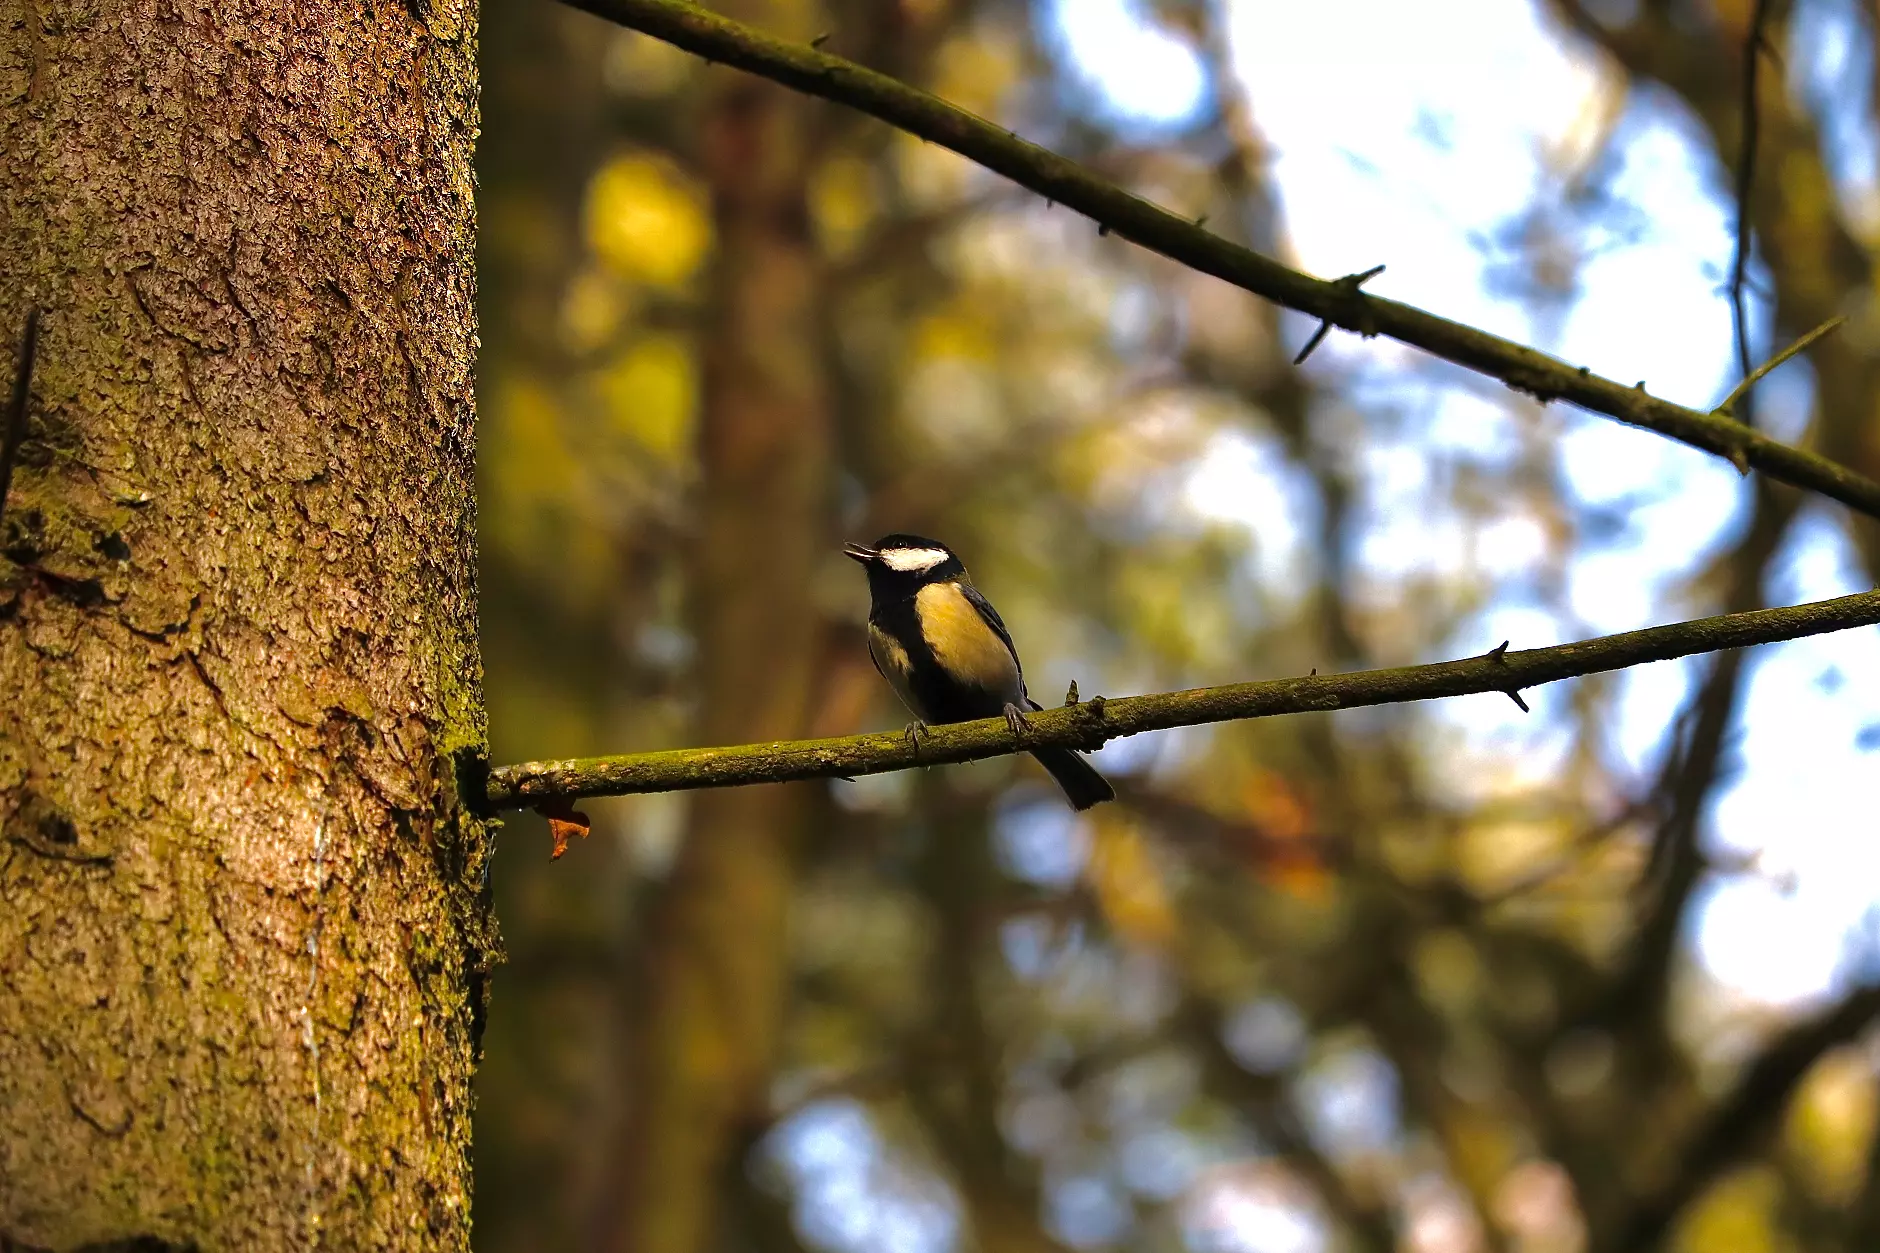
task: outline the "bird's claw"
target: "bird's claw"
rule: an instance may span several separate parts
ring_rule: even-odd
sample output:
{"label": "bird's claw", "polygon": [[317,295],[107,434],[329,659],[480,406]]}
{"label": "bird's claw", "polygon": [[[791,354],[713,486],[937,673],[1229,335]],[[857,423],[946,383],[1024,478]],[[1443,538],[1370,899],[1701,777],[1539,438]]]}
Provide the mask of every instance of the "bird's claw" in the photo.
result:
{"label": "bird's claw", "polygon": [[930,735],[930,731],[924,720],[916,719],[906,724],[903,734],[904,741],[917,748],[921,739]]}
{"label": "bird's claw", "polygon": [[1003,709],[1003,714],[1008,727],[1015,737],[1021,736],[1024,730],[1029,727],[1029,722],[1025,712],[1016,705],[1008,702]]}

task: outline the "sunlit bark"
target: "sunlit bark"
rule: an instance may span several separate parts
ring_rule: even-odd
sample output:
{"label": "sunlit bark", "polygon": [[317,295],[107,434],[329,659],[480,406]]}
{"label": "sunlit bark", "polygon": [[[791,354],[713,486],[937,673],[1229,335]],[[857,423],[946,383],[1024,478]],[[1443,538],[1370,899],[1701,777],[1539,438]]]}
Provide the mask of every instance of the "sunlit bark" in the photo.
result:
{"label": "sunlit bark", "polygon": [[478,892],[485,832],[460,803],[460,784],[478,789],[483,727],[475,624],[471,146],[476,124],[474,9],[449,0],[420,8],[263,0],[247,6],[8,4],[0,18],[0,334],[11,340],[29,303],[46,311],[29,435],[0,532],[0,1246],[274,1249],[465,1249],[468,1245],[468,1095],[494,938]]}

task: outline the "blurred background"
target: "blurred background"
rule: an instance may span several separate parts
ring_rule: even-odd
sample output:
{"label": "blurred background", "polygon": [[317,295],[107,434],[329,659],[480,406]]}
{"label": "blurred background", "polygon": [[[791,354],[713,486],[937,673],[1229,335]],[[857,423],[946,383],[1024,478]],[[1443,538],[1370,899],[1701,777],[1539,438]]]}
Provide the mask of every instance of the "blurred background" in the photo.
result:
{"label": "blurred background", "polygon": [[[1527,715],[1501,695],[1220,726],[1119,741],[1097,757],[1122,799],[1077,817],[1023,758],[858,780],[589,802],[595,834],[552,864],[539,818],[508,820],[492,878],[509,957],[494,982],[476,1122],[478,1248],[660,1253],[1082,1250],[1760,1253],[1880,1249],[1874,980],[1880,976],[1880,632],[1868,630],[1533,690]],[[1871,587],[1880,533],[1661,438],[1527,397],[1394,344],[1336,333],[1295,369],[1313,323],[1125,244],[936,148],[541,0],[488,0],[482,40],[482,537],[487,687],[497,762],[891,728],[905,720],[864,653],[864,583],[837,545],[904,529],[952,543],[1010,624],[1040,702],[1341,669],[1434,660]],[[1323,277],[1388,265],[1368,286],[1703,409],[1737,380],[1729,296],[1750,0],[718,0],[718,10],[919,83],[1224,234]],[[1769,3],[1748,327],[1756,359],[1838,312],[1851,323],[1758,388],[1755,421],[1880,478],[1876,29],[1870,0]]]}

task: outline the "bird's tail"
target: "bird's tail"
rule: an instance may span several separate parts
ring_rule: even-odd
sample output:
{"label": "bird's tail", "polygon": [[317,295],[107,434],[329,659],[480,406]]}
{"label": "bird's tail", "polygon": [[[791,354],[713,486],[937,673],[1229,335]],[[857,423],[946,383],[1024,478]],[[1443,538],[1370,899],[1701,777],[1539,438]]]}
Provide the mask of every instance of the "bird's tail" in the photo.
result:
{"label": "bird's tail", "polygon": [[1033,751],[1032,755],[1056,781],[1073,807],[1080,811],[1115,798],[1113,786],[1076,751],[1068,748],[1042,748]]}

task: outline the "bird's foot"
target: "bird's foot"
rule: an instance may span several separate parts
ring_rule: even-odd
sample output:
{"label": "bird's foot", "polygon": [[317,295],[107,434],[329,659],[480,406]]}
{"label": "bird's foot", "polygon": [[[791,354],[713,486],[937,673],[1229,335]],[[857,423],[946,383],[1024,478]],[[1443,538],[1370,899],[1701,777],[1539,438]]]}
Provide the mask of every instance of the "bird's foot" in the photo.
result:
{"label": "bird's foot", "polygon": [[903,734],[904,740],[911,745],[918,748],[921,739],[930,735],[930,730],[924,720],[916,719],[906,724]]}
{"label": "bird's foot", "polygon": [[1013,703],[1006,703],[1003,708],[1003,714],[1009,729],[1015,737],[1021,736],[1024,730],[1029,727],[1029,721],[1025,712],[1017,705]]}

